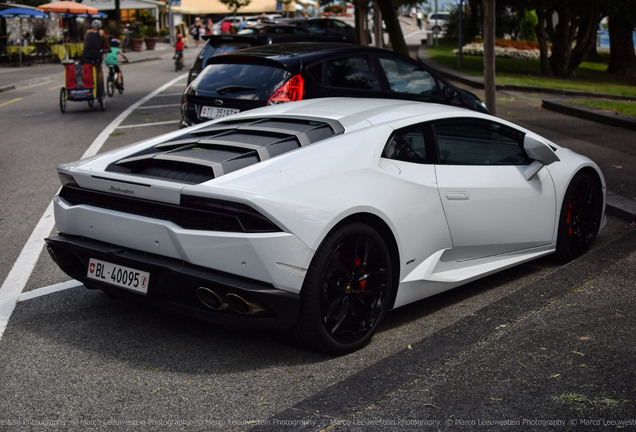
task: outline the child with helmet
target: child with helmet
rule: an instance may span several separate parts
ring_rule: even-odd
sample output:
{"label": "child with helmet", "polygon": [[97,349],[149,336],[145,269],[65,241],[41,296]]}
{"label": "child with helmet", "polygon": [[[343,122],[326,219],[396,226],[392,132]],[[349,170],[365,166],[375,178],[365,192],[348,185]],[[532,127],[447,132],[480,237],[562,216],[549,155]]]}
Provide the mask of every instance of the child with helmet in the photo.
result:
{"label": "child with helmet", "polygon": [[108,53],[105,58],[105,62],[108,67],[113,66],[114,71],[117,75],[117,86],[123,90],[122,83],[122,75],[120,69],[118,65],[118,55],[121,55],[126,62],[128,62],[128,59],[124,53],[120,49],[120,42],[118,38],[113,38],[110,42],[110,49]]}
{"label": "child with helmet", "polygon": [[181,67],[182,68],[184,64],[183,54],[184,44],[182,35],[180,33],[176,35],[176,41],[174,46],[175,50],[175,53],[173,58],[178,58],[180,59]]}

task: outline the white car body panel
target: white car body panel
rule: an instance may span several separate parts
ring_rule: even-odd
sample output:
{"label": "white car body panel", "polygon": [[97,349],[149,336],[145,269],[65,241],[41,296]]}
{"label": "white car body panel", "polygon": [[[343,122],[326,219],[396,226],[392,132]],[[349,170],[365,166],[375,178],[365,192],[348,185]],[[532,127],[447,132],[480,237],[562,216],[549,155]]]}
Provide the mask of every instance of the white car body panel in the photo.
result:
{"label": "white car body panel", "polygon": [[[598,173],[605,188],[602,174],[592,161],[513,124],[487,115],[452,107],[403,101],[342,99],[314,99],[295,103],[282,104],[235,115],[232,119],[282,115],[322,117],[339,121],[347,133],[266,160],[200,184],[186,184],[105,171],[107,166],[125,156],[186,133],[204,128],[216,122],[205,123],[86,160],[61,166],[59,172],[73,176],[80,187],[178,205],[182,194],[247,203],[282,228],[283,232],[255,234],[186,230],[172,223],[84,205],[71,207],[58,198],[55,202],[56,225],[59,232],[84,237],[181,260],[197,265],[268,283],[281,290],[298,293],[315,252],[330,231],[348,217],[363,214],[372,216],[386,225],[394,237],[399,259],[399,283],[394,307],[401,306],[520,263],[554,252],[556,245],[556,226],[566,188],[576,172],[588,166]],[[523,177],[523,166],[473,167],[417,164],[385,159],[381,155],[387,141],[396,128],[445,117],[477,118],[493,120],[525,132],[554,150],[561,160],[543,168],[529,181]]]}

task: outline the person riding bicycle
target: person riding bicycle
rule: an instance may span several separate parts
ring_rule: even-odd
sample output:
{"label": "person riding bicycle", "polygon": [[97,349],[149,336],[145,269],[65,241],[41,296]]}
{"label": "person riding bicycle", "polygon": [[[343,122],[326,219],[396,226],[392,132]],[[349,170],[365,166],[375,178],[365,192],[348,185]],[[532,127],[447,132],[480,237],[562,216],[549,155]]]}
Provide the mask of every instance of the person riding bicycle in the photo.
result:
{"label": "person riding bicycle", "polygon": [[85,62],[94,64],[97,70],[97,74],[100,92],[103,90],[103,74],[101,65],[104,56],[104,52],[108,52],[108,43],[107,38],[103,30],[101,21],[97,20],[92,20],[91,27],[86,33],[84,41],[83,58]]}
{"label": "person riding bicycle", "polygon": [[117,58],[120,54],[127,63],[128,59],[125,55],[120,49],[120,40],[115,38],[110,41],[111,48],[105,58],[105,62],[108,67],[112,66],[114,71],[117,75],[117,86],[123,89],[122,82],[122,75],[118,63]]}
{"label": "person riding bicycle", "polygon": [[174,46],[175,48],[175,54],[173,58],[180,58],[181,66],[182,68],[184,64],[183,51],[184,47],[184,43],[182,39],[183,39],[181,34],[177,34],[176,39],[177,39]]}

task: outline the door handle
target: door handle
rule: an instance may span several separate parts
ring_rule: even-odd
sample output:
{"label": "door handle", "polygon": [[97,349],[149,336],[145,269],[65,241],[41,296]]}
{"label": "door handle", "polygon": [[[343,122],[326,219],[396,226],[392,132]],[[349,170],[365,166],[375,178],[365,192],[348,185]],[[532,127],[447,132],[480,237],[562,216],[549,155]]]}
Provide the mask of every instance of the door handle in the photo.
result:
{"label": "door handle", "polygon": [[445,192],[446,199],[449,200],[468,200],[469,198],[469,193],[467,192],[458,191],[454,191],[452,192]]}

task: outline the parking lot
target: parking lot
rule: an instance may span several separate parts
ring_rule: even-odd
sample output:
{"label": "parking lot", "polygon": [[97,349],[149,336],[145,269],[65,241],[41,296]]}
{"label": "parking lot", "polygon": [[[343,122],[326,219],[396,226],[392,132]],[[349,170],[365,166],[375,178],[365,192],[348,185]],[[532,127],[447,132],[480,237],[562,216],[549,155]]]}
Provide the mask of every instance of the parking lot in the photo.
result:
{"label": "parking lot", "polygon": [[[636,381],[630,372],[634,357],[634,281],[636,233],[631,219],[612,217],[590,253],[565,266],[547,257],[392,312],[369,346],[350,355],[335,357],[301,349],[287,333],[216,326],[110,297],[69,280],[42,251],[41,239],[53,231],[50,209],[46,207],[57,187],[54,162],[41,161],[44,180],[38,203],[16,215],[4,204],[2,221],[28,234],[5,239],[2,295],[2,309],[7,318],[0,349],[0,430],[111,430],[118,428],[153,430],[338,430],[473,430],[480,426],[492,431],[508,425],[520,430],[574,430],[633,426]],[[73,160],[70,154],[93,154],[175,130],[185,78],[170,71],[170,52],[160,52],[155,59],[129,66],[130,77],[148,76],[148,66],[155,72],[147,88],[129,87],[122,98],[112,100],[100,122],[80,143],[61,138],[51,159]],[[525,96],[506,93],[502,113],[542,125],[544,131],[583,152],[593,152],[603,158],[603,146],[615,146],[607,153],[613,159],[620,143],[630,139],[623,130],[539,110],[525,103]],[[63,117],[47,112],[40,120],[66,126],[90,116],[74,105]],[[50,85],[3,96],[5,101],[45,94]],[[598,134],[586,139],[572,131],[593,128]],[[2,192],[7,198],[24,189],[14,185]],[[39,96],[37,105],[57,107]],[[634,154],[624,154],[623,164],[630,164]],[[5,314],[12,300],[18,301],[9,315]],[[598,162],[611,167],[614,159]],[[29,221],[22,228],[19,217]],[[32,169],[20,168],[33,177]],[[14,154],[4,146],[4,155]]]}

